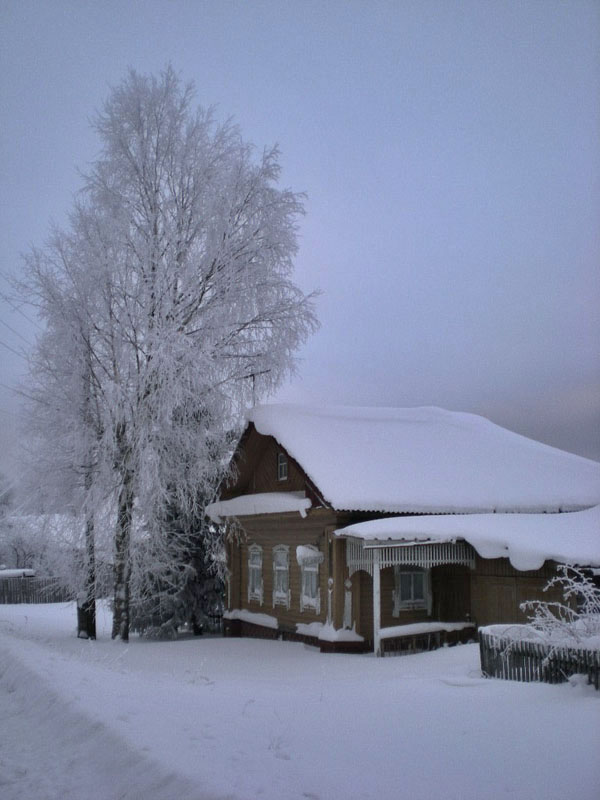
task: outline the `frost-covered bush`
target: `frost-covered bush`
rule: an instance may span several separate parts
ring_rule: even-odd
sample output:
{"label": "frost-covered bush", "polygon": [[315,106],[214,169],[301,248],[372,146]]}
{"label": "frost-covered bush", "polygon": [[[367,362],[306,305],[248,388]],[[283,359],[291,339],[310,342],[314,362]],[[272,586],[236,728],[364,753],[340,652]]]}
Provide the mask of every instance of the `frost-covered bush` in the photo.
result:
{"label": "frost-covered bush", "polygon": [[557,587],[561,588],[563,600],[553,602],[534,600],[521,604],[521,610],[529,613],[529,624],[544,642],[556,646],[589,647],[600,649],[600,588],[587,571],[580,568],[567,565],[559,565],[557,570],[558,574],[549,581],[544,591]]}

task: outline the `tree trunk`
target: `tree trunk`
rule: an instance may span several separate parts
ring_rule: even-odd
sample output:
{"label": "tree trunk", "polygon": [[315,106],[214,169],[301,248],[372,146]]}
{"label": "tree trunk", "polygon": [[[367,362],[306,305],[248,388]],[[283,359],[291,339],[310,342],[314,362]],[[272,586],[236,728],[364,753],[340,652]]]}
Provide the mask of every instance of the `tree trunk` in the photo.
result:
{"label": "tree trunk", "polygon": [[130,546],[134,499],[133,490],[133,474],[128,468],[123,471],[123,479],[118,502],[118,513],[115,538],[114,587],[114,611],[112,633],[112,638],[120,638],[124,641],[128,641],[130,620],[130,579],[131,575]]}
{"label": "tree trunk", "polygon": [[[84,478],[84,484],[86,500],[85,562],[85,577],[83,597],[79,599],[77,611],[78,627],[78,638],[96,639],[96,578],[94,517],[90,505],[90,495],[93,482],[92,471],[92,466],[94,462],[93,449],[90,445],[88,438],[87,457],[88,464],[85,469]],[[89,337],[87,334],[84,338],[86,345],[86,369],[84,380],[83,419],[85,426],[86,435],[90,438],[95,427],[92,410],[92,396],[93,392],[92,381],[91,355],[89,345]]]}
{"label": "tree trunk", "polygon": [[92,518],[89,515],[86,521],[86,573],[84,597],[82,602],[78,604],[77,614],[78,620],[78,637],[83,638],[96,639],[96,575],[95,554],[94,523]]}

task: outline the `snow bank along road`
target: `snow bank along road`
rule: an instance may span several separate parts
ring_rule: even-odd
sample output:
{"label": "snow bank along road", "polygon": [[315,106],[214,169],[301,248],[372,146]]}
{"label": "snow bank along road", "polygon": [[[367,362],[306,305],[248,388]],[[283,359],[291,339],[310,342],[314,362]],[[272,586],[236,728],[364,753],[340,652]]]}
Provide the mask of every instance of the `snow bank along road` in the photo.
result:
{"label": "snow bank along road", "polygon": [[240,800],[405,798],[442,799],[597,800],[600,792],[600,695],[582,684],[550,686],[486,680],[480,677],[477,646],[468,645],[416,656],[376,660],[371,656],[323,655],[301,644],[202,637],[174,642],[111,642],[108,636],[110,618],[104,611],[100,639],[92,643],[74,638],[75,611],[71,605],[0,606],[0,797],[4,800],[180,800],[229,798]]}

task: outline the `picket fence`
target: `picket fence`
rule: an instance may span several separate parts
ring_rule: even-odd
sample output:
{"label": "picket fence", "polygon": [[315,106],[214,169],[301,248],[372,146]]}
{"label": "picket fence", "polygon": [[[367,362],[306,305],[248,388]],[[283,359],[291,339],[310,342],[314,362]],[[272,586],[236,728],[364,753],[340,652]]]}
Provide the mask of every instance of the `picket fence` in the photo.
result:
{"label": "picket fence", "polygon": [[0,604],[14,604],[31,603],[35,604],[61,602],[66,602],[73,599],[72,593],[61,584],[57,578],[47,577],[16,577],[0,579]]}
{"label": "picket fence", "polygon": [[565,682],[574,674],[586,674],[589,683],[594,685],[597,691],[600,687],[600,650],[568,647],[556,647],[543,643],[506,637],[480,629],[479,634],[480,653],[482,673],[487,677],[526,682],[543,682],[553,684]]}

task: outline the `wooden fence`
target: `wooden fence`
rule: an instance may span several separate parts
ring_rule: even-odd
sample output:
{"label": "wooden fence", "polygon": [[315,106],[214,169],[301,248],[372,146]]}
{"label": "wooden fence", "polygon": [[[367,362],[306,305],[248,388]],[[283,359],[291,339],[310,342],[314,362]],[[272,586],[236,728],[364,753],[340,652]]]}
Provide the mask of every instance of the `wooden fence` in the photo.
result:
{"label": "wooden fence", "polygon": [[0,582],[0,604],[12,604],[31,603],[35,604],[44,603],[65,602],[73,599],[72,593],[60,584],[59,580],[55,578],[33,577],[16,577],[14,578],[3,578]]}
{"label": "wooden fence", "polygon": [[527,682],[563,683],[571,676],[577,674],[586,674],[589,683],[594,685],[597,691],[600,687],[600,650],[582,649],[567,647],[556,647],[538,642],[517,640],[480,630],[479,635],[481,666],[483,674],[488,677]]}

